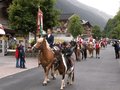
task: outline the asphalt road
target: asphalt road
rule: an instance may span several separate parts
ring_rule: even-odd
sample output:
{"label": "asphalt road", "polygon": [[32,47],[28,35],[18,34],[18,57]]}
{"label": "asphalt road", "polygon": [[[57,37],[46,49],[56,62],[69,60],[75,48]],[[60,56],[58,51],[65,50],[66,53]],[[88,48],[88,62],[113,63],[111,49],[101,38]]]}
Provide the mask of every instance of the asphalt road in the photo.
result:
{"label": "asphalt road", "polygon": [[[86,58],[88,59],[80,62],[76,62],[75,69],[75,81],[73,85],[67,85],[65,88],[65,90],[120,90],[120,65],[119,60],[116,60],[114,56],[114,50],[112,46],[108,46],[106,49],[102,49],[101,52],[100,59],[92,58]],[[49,84],[46,86],[42,86],[43,76],[44,76],[42,68],[35,68],[27,71],[6,77],[7,78],[0,79],[0,90],[59,90],[60,88],[61,78],[59,75],[58,78],[55,80],[51,80]]]}

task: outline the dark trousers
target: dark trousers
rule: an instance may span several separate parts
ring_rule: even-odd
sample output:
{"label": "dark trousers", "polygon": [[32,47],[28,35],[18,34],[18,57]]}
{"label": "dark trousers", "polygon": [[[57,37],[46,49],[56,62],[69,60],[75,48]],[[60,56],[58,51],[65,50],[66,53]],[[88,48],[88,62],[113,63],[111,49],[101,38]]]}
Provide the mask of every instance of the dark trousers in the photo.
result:
{"label": "dark trousers", "polygon": [[20,57],[20,68],[25,68],[25,59],[22,57]]}
{"label": "dark trousers", "polygon": [[86,60],[87,56],[87,49],[85,49],[84,52],[84,57]]}
{"label": "dark trousers", "polygon": [[119,57],[119,50],[115,50],[115,55],[117,60]]}

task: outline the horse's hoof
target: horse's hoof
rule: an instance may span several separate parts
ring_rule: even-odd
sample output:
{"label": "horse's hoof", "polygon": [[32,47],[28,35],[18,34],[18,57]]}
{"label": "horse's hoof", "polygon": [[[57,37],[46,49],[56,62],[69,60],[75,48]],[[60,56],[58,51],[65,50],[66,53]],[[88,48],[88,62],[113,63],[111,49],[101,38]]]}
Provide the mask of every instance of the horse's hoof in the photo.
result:
{"label": "horse's hoof", "polygon": [[47,86],[47,83],[43,83],[43,86]]}
{"label": "horse's hoof", "polygon": [[51,79],[56,80],[56,78],[54,77]]}
{"label": "horse's hoof", "polygon": [[60,90],[65,90],[62,88],[60,88]]}
{"label": "horse's hoof", "polygon": [[68,81],[67,84],[70,84]]}
{"label": "horse's hoof", "polygon": [[47,81],[47,83],[50,83],[50,81]]}

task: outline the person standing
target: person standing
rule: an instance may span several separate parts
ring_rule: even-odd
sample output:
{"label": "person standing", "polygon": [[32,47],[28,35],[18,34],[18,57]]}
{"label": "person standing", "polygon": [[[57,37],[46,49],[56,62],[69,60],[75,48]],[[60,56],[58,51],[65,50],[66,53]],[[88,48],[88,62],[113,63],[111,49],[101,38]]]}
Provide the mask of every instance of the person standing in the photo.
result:
{"label": "person standing", "polygon": [[85,40],[83,43],[83,54],[85,61],[87,57],[87,42]]}
{"label": "person standing", "polygon": [[16,63],[16,68],[19,68],[20,64],[19,66],[19,44],[17,44],[16,51],[15,51]]}
{"label": "person standing", "polygon": [[20,68],[26,68],[25,65],[25,55],[24,46],[22,45],[20,45],[20,55],[19,53],[20,57]]}
{"label": "person standing", "polygon": [[119,57],[119,44],[116,40],[114,44],[113,44],[115,52],[115,56],[117,60]]}
{"label": "person standing", "polygon": [[96,58],[100,59],[98,58],[100,58],[99,53],[100,55],[100,44],[98,40],[95,45],[96,54]]}
{"label": "person standing", "polygon": [[52,32],[50,28],[49,30],[48,28],[47,33],[46,39],[50,47],[52,48],[54,44],[54,35],[53,37]]}

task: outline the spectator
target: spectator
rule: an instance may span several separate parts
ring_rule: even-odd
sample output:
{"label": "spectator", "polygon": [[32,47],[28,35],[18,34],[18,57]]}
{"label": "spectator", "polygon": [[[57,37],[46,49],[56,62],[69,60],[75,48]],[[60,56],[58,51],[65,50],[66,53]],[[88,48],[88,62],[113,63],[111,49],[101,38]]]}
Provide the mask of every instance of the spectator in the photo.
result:
{"label": "spectator", "polygon": [[25,65],[25,55],[24,46],[22,45],[20,45],[20,68],[26,68]]}
{"label": "spectator", "polygon": [[20,64],[19,66],[19,44],[17,44],[16,51],[15,51],[16,63],[16,68],[19,68]]}
{"label": "spectator", "polygon": [[115,52],[115,56],[117,60],[119,57],[119,44],[116,40],[114,44],[113,44]]}

